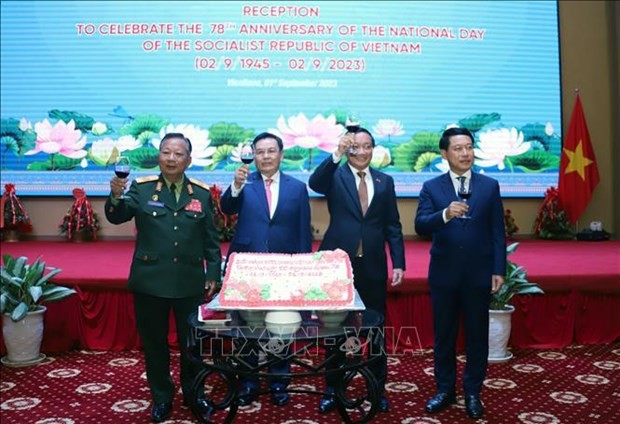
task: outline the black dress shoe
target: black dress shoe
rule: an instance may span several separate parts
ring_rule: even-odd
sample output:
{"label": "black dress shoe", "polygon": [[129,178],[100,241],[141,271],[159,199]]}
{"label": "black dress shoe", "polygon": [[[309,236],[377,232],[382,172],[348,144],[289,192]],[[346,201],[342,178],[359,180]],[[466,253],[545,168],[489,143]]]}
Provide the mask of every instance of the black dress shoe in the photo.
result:
{"label": "black dress shoe", "polygon": [[246,406],[251,404],[256,398],[256,391],[248,387],[245,388],[241,389],[238,394],[237,403],[240,406]]}
{"label": "black dress shoe", "polygon": [[381,396],[379,400],[378,409],[379,412],[385,413],[389,412],[389,404],[388,400],[385,396]]}
{"label": "black dress shoe", "polygon": [[276,393],[272,394],[272,401],[273,405],[278,406],[283,406],[289,403],[290,399],[290,397],[288,393]]}
{"label": "black dress shoe", "polygon": [[321,399],[318,410],[318,412],[322,414],[324,414],[333,411],[336,407],[335,399],[333,397],[325,396]]}
{"label": "black dress shoe", "polygon": [[162,422],[166,420],[171,416],[172,410],[172,402],[166,402],[164,403],[156,403],[152,406],[151,417],[152,421],[157,423]]}
{"label": "black dress shoe", "polygon": [[[203,397],[199,397],[197,401],[197,405],[200,415],[205,419],[203,420],[208,421],[213,411],[213,408],[209,402]],[[183,398],[183,406],[187,407],[191,406],[191,401],[187,398]]]}
{"label": "black dress shoe", "polygon": [[439,392],[429,400],[425,408],[425,412],[430,413],[437,413],[442,411],[448,408],[452,404],[456,403],[456,397],[454,393]]}
{"label": "black dress shoe", "polygon": [[480,400],[479,396],[475,395],[467,395],[465,398],[465,406],[467,414],[470,418],[476,419],[481,418],[484,412],[484,408]]}

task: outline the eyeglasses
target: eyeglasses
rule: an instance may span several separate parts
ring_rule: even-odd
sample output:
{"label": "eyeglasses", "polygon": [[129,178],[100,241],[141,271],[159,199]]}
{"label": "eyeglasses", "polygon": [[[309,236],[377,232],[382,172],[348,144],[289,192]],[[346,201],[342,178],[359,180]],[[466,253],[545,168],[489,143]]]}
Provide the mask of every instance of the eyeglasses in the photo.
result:
{"label": "eyeglasses", "polygon": [[255,151],[255,156],[262,156],[260,157],[269,156],[274,156],[278,154],[280,150],[272,148],[265,150],[259,149]]}

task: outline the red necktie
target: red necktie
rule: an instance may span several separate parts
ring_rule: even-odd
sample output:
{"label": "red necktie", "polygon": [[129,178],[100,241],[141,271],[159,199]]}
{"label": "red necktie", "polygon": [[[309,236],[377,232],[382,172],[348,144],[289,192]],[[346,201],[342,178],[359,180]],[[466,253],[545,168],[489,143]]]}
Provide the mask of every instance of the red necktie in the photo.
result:
{"label": "red necktie", "polygon": [[271,214],[271,203],[272,197],[270,187],[273,181],[271,178],[265,180],[265,185],[266,195],[268,206],[270,216]]}

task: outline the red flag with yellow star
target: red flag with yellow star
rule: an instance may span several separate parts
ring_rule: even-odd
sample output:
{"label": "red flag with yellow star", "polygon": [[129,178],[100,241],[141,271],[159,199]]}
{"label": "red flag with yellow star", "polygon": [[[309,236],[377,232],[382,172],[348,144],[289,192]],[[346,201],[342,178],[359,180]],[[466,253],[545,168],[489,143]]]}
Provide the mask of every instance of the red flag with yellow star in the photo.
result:
{"label": "red flag with yellow star", "polygon": [[591,200],[592,193],[600,180],[596,161],[579,95],[577,95],[569,126],[567,137],[565,138],[561,156],[559,182],[559,195],[558,199],[561,206],[571,223],[575,224]]}

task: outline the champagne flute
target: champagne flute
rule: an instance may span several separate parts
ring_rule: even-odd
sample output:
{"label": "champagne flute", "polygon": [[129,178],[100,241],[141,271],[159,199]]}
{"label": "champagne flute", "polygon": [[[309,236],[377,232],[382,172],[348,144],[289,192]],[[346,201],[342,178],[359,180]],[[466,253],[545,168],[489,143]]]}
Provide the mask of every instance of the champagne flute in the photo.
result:
{"label": "champagne flute", "polygon": [[[130,162],[129,157],[125,156],[118,156],[115,165],[114,171],[117,177],[123,179],[127,178],[131,171]],[[124,199],[126,196],[122,195],[117,198],[120,199]]]}
{"label": "champagne flute", "polygon": [[[469,180],[469,185],[468,183],[466,187],[464,183],[460,183],[457,194],[459,198],[466,204],[468,200],[471,196],[472,192],[472,186],[471,177]],[[471,217],[467,212],[465,215],[457,217],[460,219],[471,219]]]}
{"label": "champagne flute", "polygon": [[[346,133],[351,133],[354,135],[356,134],[360,127],[360,125],[358,124],[350,124],[346,126]],[[347,149],[346,153],[350,155],[356,155],[357,153],[357,146],[353,145],[348,148]]]}
{"label": "champagne flute", "polygon": [[[243,163],[247,165],[251,164],[254,159],[254,151],[253,146],[249,143],[245,142],[241,148],[240,155],[240,159]],[[245,184],[251,184],[251,182],[246,178]]]}

